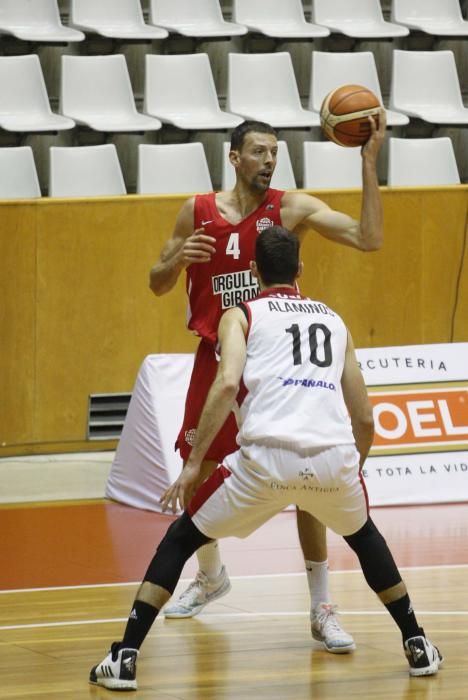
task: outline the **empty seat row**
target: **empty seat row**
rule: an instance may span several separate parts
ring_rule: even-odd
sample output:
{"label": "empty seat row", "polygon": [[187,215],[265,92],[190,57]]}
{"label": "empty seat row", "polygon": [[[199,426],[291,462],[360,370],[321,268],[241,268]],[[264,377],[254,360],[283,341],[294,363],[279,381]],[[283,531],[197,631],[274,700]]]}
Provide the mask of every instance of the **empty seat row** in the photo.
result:
{"label": "empty seat row", "polygon": [[453,36],[468,36],[468,23],[462,16],[459,0],[391,0],[391,22],[386,22],[383,18],[379,0],[354,0],[350,3],[346,0],[313,0],[312,15],[314,21],[327,27],[332,31],[341,33],[356,38],[385,38],[406,36],[411,29],[438,36],[448,35]]}
{"label": "empty seat row", "polygon": [[[81,197],[119,195],[127,194],[116,147],[111,144],[99,146],[50,148],[49,197]],[[199,143],[183,144],[152,145],[140,144],[138,156],[138,180],[137,193],[142,194],[164,194],[212,191],[212,183],[203,145]],[[435,139],[409,139],[391,138],[389,144],[388,185],[395,186],[455,185],[461,183],[451,141],[447,136]],[[362,186],[361,157],[358,149],[346,149],[329,142],[304,142],[304,189],[342,189]],[[41,195],[32,149],[28,147],[0,148],[0,199],[35,198]],[[277,166],[270,186],[282,189],[296,189],[296,183],[286,141],[279,141]],[[229,160],[230,143],[224,142],[223,147],[222,189],[231,189],[235,183],[235,171]]]}
{"label": "empty seat row", "polygon": [[312,22],[306,21],[301,0],[232,0],[233,21],[225,21],[218,0],[149,0],[149,24],[145,23],[140,0],[70,0],[70,26],[64,26],[61,21],[57,0],[2,0],[0,4],[0,32],[11,34],[23,40],[42,42],[73,42],[85,40],[85,31],[112,38],[150,40],[167,38],[169,31],[192,37],[214,37],[243,35],[249,31],[279,38],[316,38],[328,36],[332,31],[358,38],[382,38],[407,36],[411,29],[437,35],[468,36],[468,22],[463,19],[458,0],[393,0],[391,22],[384,19],[379,0],[312,0]]}
{"label": "empty seat row", "polygon": [[[233,128],[245,118],[265,121],[278,128],[315,127],[320,125],[319,110],[324,97],[337,86],[348,83],[366,85],[383,102],[373,52],[337,53],[313,51],[312,57],[310,90],[307,110],[302,106],[290,54],[286,52],[259,54],[228,54],[228,89],[226,111],[220,109],[208,55],[203,53],[176,55],[146,54],[145,97],[144,114],[137,112],[125,57],[121,54],[105,56],[62,56],[60,115],[52,113],[38,55],[0,57],[0,127],[6,130],[22,132],[56,131],[73,128],[77,123],[102,132],[122,132],[159,130],[164,122],[182,129],[195,130]],[[464,107],[453,51],[415,52],[394,50],[390,107],[387,111],[387,124],[391,126],[408,124],[409,116],[440,124],[468,124],[468,108]]]}

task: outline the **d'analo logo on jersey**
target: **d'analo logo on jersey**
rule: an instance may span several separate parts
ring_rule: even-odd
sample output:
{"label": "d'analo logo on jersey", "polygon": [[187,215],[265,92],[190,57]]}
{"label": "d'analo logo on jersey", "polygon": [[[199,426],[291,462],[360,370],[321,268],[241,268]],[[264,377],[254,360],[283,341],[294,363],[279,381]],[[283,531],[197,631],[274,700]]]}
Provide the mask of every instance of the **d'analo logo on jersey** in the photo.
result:
{"label": "d'analo logo on jersey", "polygon": [[459,383],[455,386],[445,383],[426,384],[423,388],[417,385],[395,386],[369,388],[369,395],[373,406],[375,434],[371,455],[389,455],[393,454],[467,450],[468,444],[468,383]]}

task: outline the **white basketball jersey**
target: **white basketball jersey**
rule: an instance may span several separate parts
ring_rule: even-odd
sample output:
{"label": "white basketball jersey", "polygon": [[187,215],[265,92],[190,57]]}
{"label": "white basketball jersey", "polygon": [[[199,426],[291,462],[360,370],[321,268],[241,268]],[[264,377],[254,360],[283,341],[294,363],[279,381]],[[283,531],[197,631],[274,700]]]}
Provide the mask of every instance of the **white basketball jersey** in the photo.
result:
{"label": "white basketball jersey", "polygon": [[241,424],[237,440],[240,445],[251,444],[289,445],[293,449],[307,449],[354,443],[350,420],[342,395],[341,382],[347,343],[347,329],[341,318],[323,303],[303,297],[293,288],[278,287],[265,290],[255,299],[243,304],[248,316],[247,357],[243,378],[248,393],[241,406]]}

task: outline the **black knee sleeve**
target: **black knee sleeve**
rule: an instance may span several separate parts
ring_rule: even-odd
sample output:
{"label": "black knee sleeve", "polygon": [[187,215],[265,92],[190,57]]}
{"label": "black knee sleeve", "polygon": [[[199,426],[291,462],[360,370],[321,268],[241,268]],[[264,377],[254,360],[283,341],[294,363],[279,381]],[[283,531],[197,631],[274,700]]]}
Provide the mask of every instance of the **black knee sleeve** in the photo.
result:
{"label": "black knee sleeve", "polygon": [[158,547],[143,579],[160,586],[172,594],[180,577],[183,567],[188,559],[198,548],[211,540],[198,530],[188,514],[184,512],[182,516],[171,524]]}
{"label": "black knee sleeve", "polygon": [[401,581],[401,577],[392,555],[385,540],[371,519],[369,518],[363,527],[357,532],[352,535],[343,537],[358,557],[367,583],[374,592],[378,593],[392,587]]}

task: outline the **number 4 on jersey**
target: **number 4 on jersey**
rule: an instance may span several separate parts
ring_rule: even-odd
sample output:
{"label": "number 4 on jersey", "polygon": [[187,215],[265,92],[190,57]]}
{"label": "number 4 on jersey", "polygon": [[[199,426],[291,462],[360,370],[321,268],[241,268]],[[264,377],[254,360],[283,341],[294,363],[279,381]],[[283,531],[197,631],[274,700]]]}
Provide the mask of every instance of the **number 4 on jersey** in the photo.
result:
{"label": "number 4 on jersey", "polygon": [[240,255],[239,238],[239,234],[240,233],[236,232],[231,233],[227,244],[226,251],[226,255],[232,255],[235,260],[239,259]]}

